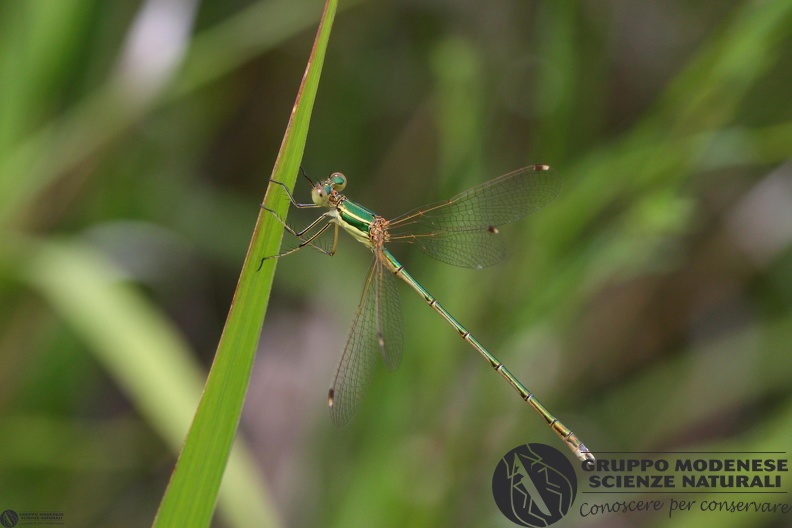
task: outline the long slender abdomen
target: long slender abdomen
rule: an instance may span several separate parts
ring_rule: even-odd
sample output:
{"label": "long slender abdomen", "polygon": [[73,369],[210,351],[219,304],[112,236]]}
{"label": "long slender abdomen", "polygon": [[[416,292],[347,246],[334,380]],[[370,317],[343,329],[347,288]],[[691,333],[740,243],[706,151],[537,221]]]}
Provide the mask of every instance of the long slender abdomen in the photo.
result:
{"label": "long slender abdomen", "polygon": [[518,379],[495,357],[490,353],[473,337],[469,331],[465,328],[424,288],[410,275],[388,250],[383,249],[383,258],[390,270],[403,280],[421,296],[427,304],[442,316],[458,333],[467,342],[489,363],[491,367],[505,379],[520,396],[524,400],[541,416],[554,432],[573,452],[581,460],[594,460],[593,456],[585,446],[572,431],[550,413]]}

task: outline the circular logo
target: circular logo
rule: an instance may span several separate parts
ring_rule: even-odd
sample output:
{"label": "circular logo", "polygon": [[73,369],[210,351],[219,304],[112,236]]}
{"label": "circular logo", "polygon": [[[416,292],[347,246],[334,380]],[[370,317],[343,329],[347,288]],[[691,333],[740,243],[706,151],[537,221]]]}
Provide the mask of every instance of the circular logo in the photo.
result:
{"label": "circular logo", "polygon": [[577,480],[573,466],[564,454],[552,447],[544,444],[532,443],[518,446],[506,454],[499,462],[493,475],[492,486],[494,499],[500,510],[509,520],[521,526],[532,527],[546,527],[562,519],[570,510],[577,492]]}
{"label": "circular logo", "polygon": [[9,509],[4,511],[0,514],[0,523],[3,527],[8,528],[12,528],[17,525],[19,518],[18,514],[14,511]]}

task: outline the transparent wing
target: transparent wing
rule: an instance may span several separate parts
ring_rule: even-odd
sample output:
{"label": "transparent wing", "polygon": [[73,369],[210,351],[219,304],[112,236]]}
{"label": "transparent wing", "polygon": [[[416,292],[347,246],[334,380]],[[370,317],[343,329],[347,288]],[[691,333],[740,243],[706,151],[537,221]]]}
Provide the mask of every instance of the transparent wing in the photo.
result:
{"label": "transparent wing", "polygon": [[402,316],[397,281],[395,275],[384,263],[384,259],[380,254],[376,261],[376,279],[377,289],[376,302],[378,318],[378,342],[386,367],[390,370],[397,369],[401,361],[403,346],[403,335]]}
{"label": "transparent wing", "polygon": [[515,221],[542,208],[553,200],[560,192],[561,182],[555,171],[545,165],[535,165],[521,169],[486,182],[461,193],[450,199],[416,209],[389,222],[390,241],[395,242],[412,242],[428,255],[440,261],[459,266],[478,268],[492,265],[503,258],[507,252],[495,227]]}
{"label": "transparent wing", "polygon": [[497,232],[483,231],[470,231],[455,233],[442,233],[412,236],[407,239],[398,238],[392,241],[407,241],[411,242],[427,255],[439,261],[452,265],[463,267],[481,269],[495,264],[503,260],[507,253],[507,248],[502,238]]}
{"label": "transparent wing", "polygon": [[515,221],[541,208],[553,200],[560,192],[561,182],[555,172],[547,165],[535,165],[517,170],[474,187],[447,200],[419,208],[389,222],[389,229],[398,228],[409,225],[423,225],[431,227],[436,232],[456,232],[474,230],[483,230]]}
{"label": "transparent wing", "polygon": [[392,370],[397,368],[401,359],[403,338],[400,305],[395,277],[383,264],[381,258],[375,257],[367,275],[360,303],[330,389],[328,401],[331,418],[336,426],[341,427],[347,424],[354,416],[370,383],[378,350],[381,354],[387,367]]}

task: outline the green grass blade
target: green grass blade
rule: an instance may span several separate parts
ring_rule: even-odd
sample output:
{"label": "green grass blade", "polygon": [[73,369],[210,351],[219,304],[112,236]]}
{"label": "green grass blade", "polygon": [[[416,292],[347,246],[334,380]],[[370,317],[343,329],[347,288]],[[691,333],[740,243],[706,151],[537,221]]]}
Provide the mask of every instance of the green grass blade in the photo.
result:
{"label": "green grass blade", "polygon": [[[192,425],[154,523],[155,527],[186,526],[209,526],[223,475],[237,428],[274,275],[275,262],[269,261],[257,272],[261,256],[274,254],[278,251],[283,229],[276,219],[262,211],[258,220],[213,365]],[[300,164],[331,27],[338,1],[328,0],[290,120],[271,177],[293,187]],[[264,202],[285,218],[289,202],[282,192],[269,192],[274,186],[270,185]]]}

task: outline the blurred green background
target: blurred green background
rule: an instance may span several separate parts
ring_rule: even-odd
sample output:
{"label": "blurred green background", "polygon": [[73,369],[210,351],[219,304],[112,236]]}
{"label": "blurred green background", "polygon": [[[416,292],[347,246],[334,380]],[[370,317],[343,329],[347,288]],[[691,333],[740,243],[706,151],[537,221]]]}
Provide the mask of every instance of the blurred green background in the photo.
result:
{"label": "blurred green background", "polygon": [[[349,177],[347,195],[389,218],[530,163],[552,164],[565,181],[560,198],[532,218],[502,229],[514,249],[509,259],[495,268],[476,272],[443,265],[406,248],[394,248],[411,273],[595,451],[738,450],[789,451],[792,430],[792,1],[645,2],[358,0],[341,4],[331,39],[302,166],[316,179],[338,169]],[[69,526],[149,526],[169,477],[219,338],[263,195],[297,91],[322,7],[321,0],[230,1],[158,0],[107,3],[96,0],[38,0],[0,3],[0,509],[63,511]],[[358,417],[344,430],[333,429],[326,410],[327,388],[352,318],[370,255],[346,236],[333,260],[308,250],[280,261],[239,434],[256,485],[246,500],[268,505],[283,526],[513,526],[496,510],[489,486],[499,457],[523,442],[543,442],[564,449],[550,431],[419,297],[402,288],[406,356],[398,373],[379,371]],[[775,515],[693,515],[668,517],[640,514],[564,519],[564,525],[775,526],[790,522]],[[215,526],[259,526],[253,521],[221,502]],[[299,180],[296,193],[306,202],[310,188]],[[295,226],[311,217],[292,215]]]}

